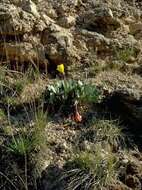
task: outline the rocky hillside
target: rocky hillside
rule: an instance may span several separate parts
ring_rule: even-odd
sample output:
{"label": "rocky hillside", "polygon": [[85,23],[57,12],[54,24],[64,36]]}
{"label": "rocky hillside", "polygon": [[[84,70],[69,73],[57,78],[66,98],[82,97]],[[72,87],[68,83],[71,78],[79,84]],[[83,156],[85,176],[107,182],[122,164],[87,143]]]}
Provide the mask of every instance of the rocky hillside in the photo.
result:
{"label": "rocky hillside", "polygon": [[1,29],[0,54],[3,59],[7,58],[10,62],[14,61],[27,62],[37,62],[40,64],[46,63],[45,54],[48,54],[49,58],[56,61],[63,62],[66,64],[81,63],[85,66],[93,61],[99,62],[99,64],[112,64],[115,66],[123,66],[127,68],[135,69],[139,67],[141,62],[141,39],[142,35],[141,14],[141,2],[139,1],[111,0],[105,1],[97,0],[99,1],[87,0],[86,1],[80,0],[69,0],[65,1],[61,0],[57,2],[53,0],[44,1],[46,0],[10,0],[12,1],[4,0],[0,0],[0,21]]}
{"label": "rocky hillside", "polygon": [[[138,0],[0,0],[0,190],[106,190],[142,190],[142,185],[142,113],[142,2]],[[47,73],[46,68],[51,64],[64,64],[67,72],[65,80],[51,79],[50,73]],[[71,113],[77,99],[78,103],[78,114],[76,119]]]}

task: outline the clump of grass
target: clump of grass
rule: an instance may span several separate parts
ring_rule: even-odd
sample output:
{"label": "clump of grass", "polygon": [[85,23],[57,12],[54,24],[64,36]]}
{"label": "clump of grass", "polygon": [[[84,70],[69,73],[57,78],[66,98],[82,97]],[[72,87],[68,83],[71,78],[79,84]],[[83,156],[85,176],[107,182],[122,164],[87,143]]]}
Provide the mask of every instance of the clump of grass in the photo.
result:
{"label": "clump of grass", "polygon": [[115,50],[115,55],[118,61],[119,60],[124,61],[124,62],[128,62],[131,56],[135,57],[136,56],[136,52],[134,48],[132,47],[125,47],[125,48],[117,50],[116,52]]}
{"label": "clump of grass", "polygon": [[7,68],[3,66],[0,66],[0,82],[2,83],[6,83],[6,72]]}
{"label": "clump of grass", "polygon": [[28,70],[19,77],[17,79],[13,84],[12,87],[14,91],[16,91],[17,94],[20,94],[26,85],[33,82],[35,80],[39,79],[39,70],[37,68],[35,69],[31,67],[29,67]]}
{"label": "clump of grass", "polygon": [[4,109],[0,109],[0,121],[1,121],[6,118],[6,115],[4,111],[2,110]]}
{"label": "clump of grass", "polygon": [[105,141],[110,144],[112,145],[116,144],[114,145],[119,145],[121,141],[122,142],[123,142],[123,138],[124,138],[121,132],[121,129],[119,125],[118,126],[118,121],[116,124],[116,121],[106,120],[99,120],[95,122],[94,126],[93,126],[96,131],[96,137],[97,141]]}
{"label": "clump of grass", "polygon": [[0,80],[0,95],[1,101],[3,97],[4,98],[8,96],[12,96],[10,97],[14,96],[15,92],[14,91],[8,82],[8,80],[5,84],[4,80],[2,83]]}
{"label": "clump of grass", "polygon": [[72,161],[67,163],[66,168],[68,169],[63,178],[68,180],[67,190],[71,189],[78,190],[76,189],[96,190],[100,190],[108,185],[113,184],[115,183],[117,176],[117,171],[116,173],[117,165],[117,160],[113,153],[103,151],[102,147],[98,144],[95,147],[95,151],[93,152],[80,152]]}
{"label": "clump of grass", "polygon": [[13,89],[17,92],[15,93],[20,94],[22,91],[25,85],[26,85],[24,79],[23,78],[19,80],[16,80],[16,81],[13,86]]}
{"label": "clump of grass", "polygon": [[16,155],[23,156],[29,154],[33,151],[36,150],[43,145],[44,145],[45,139],[45,135],[44,137],[45,132],[45,128],[47,124],[47,116],[44,112],[40,110],[40,112],[38,109],[38,111],[34,113],[33,125],[32,129],[31,127],[24,132],[24,134],[20,134],[16,137],[12,136],[12,140],[8,145],[8,150],[12,152]]}
{"label": "clump of grass", "polygon": [[34,127],[32,135],[33,142],[33,146],[36,148],[37,148],[45,144],[45,129],[47,125],[47,113],[42,110],[37,110],[39,111],[35,112],[34,119]]}
{"label": "clump of grass", "polygon": [[32,149],[32,145],[30,144],[32,144],[31,139],[26,136],[23,136],[19,135],[18,137],[14,137],[14,135],[12,140],[8,145],[8,147],[7,147],[9,151],[18,156],[26,157],[24,156],[28,154],[29,154]]}
{"label": "clump of grass", "polygon": [[122,128],[123,127],[119,126],[119,122],[115,120],[109,120],[101,119],[91,118],[93,119],[89,121],[89,127],[87,131],[83,133],[85,134],[80,137],[80,139],[81,141],[86,139],[86,140],[94,143],[99,142],[103,143],[105,147],[105,145],[106,145],[110,146],[111,144],[111,148],[114,148],[114,150],[120,149],[121,147],[125,147],[126,145],[124,137],[124,134],[122,132]]}
{"label": "clump of grass", "polygon": [[10,106],[11,106],[15,107],[19,102],[17,98],[12,96],[10,97],[11,96],[7,96],[3,98],[3,100],[5,103],[6,104]]}
{"label": "clump of grass", "polygon": [[4,126],[2,129],[5,136],[12,136],[13,134],[13,128],[11,126],[7,125],[8,126]]}
{"label": "clump of grass", "polygon": [[30,82],[32,82],[40,78],[40,72],[37,66],[35,64],[34,67],[32,66],[28,68],[25,74],[25,78]]}
{"label": "clump of grass", "polygon": [[[17,95],[17,93],[21,92],[22,89],[24,85],[24,78],[22,74],[18,72],[14,72],[13,70],[13,72],[6,67],[2,66],[0,66],[0,87],[1,97],[8,96],[13,96]],[[15,81],[13,84],[14,79]]]}

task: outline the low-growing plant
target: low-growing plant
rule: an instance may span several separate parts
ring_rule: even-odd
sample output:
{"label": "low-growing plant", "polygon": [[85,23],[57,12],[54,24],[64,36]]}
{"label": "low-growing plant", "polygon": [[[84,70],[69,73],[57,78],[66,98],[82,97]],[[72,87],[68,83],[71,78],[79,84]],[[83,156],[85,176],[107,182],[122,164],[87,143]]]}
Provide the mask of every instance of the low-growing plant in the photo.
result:
{"label": "low-growing plant", "polygon": [[[22,77],[20,75],[20,78],[19,78],[13,83],[13,78],[11,77],[6,78],[6,76],[10,76],[9,75],[11,76],[13,74],[14,77],[14,75],[12,72],[11,74],[11,71],[5,68],[1,67],[0,69],[2,69],[0,73],[0,96],[1,100],[3,98],[9,97],[7,96],[12,97],[16,96],[15,97],[22,91],[24,85],[24,81]],[[16,73],[15,76],[16,78]],[[12,80],[10,80],[11,78]]]}
{"label": "low-growing plant", "polygon": [[33,65],[29,67],[26,72],[25,75],[24,75],[27,80],[27,81],[32,82],[37,79],[39,79],[40,75],[40,72],[37,66],[35,65]]}
{"label": "low-growing plant", "polygon": [[45,128],[47,124],[47,114],[40,110],[34,112],[33,124],[32,128],[30,127],[28,131],[27,130],[24,134],[20,134],[16,137],[15,138],[12,134],[12,140],[9,142],[7,147],[9,151],[15,153],[13,154],[21,156],[28,155],[33,151],[40,147],[40,146],[44,145],[45,139]]}
{"label": "low-growing plant", "polygon": [[39,78],[39,70],[37,68],[35,69],[31,67],[29,67],[27,71],[17,78],[17,79],[13,84],[11,87],[12,87],[13,91],[17,92],[16,93],[16,94],[20,94],[26,85],[30,83]]}
{"label": "low-growing plant", "polygon": [[95,85],[86,84],[80,81],[68,80],[61,80],[63,81],[59,81],[52,85],[48,85],[48,86],[43,95],[44,97],[44,102],[48,104],[50,106],[54,107],[56,110],[57,112],[57,109],[62,110],[64,108],[68,109],[69,107],[74,105],[75,101],[82,102],[96,102],[98,99],[99,93],[96,88]]}
{"label": "low-growing plant", "polygon": [[19,135],[18,137],[14,137],[14,135],[12,141],[8,144],[7,149],[8,147],[8,151],[12,152],[13,154],[18,155],[23,157],[28,154],[29,154],[32,149],[31,143],[32,145],[32,143],[30,138],[26,136],[27,137]]}
{"label": "low-growing plant", "polygon": [[113,145],[121,145],[119,144],[124,143],[124,137],[121,131],[121,129],[119,125],[118,126],[118,122],[109,120],[99,120],[95,122],[94,126],[93,126],[96,131],[96,137],[97,141],[105,141],[110,144]]}
{"label": "low-growing plant", "polygon": [[15,95],[15,93],[9,81],[6,77],[9,73],[8,69],[6,67],[2,66],[0,66],[0,98],[2,99],[4,97],[9,96],[13,96],[14,93]]}
{"label": "low-growing plant", "polygon": [[5,103],[6,104],[13,107],[17,105],[18,103],[18,101],[16,97],[12,96],[5,96],[3,99],[3,100]]}
{"label": "low-growing plant", "polygon": [[44,145],[45,139],[45,129],[47,125],[47,113],[42,110],[38,110],[38,111],[34,113],[34,118],[33,122],[34,122],[32,137],[33,141],[32,144],[33,142],[33,147],[36,148],[42,145]]}
{"label": "low-growing plant", "polygon": [[7,68],[4,66],[0,66],[0,82],[2,83],[6,83],[6,74]]}
{"label": "low-growing plant", "polygon": [[72,189],[76,190],[77,189],[96,190],[101,190],[102,188],[108,186],[106,185],[114,184],[117,177],[117,171],[116,173],[117,165],[117,160],[113,153],[109,152],[105,152],[99,144],[98,143],[95,147],[95,151],[94,152],[90,152],[84,151],[86,152],[80,152],[72,161],[67,163],[66,167],[67,171],[63,176],[63,179],[67,179],[68,180],[67,187],[68,190]]}
{"label": "low-growing plant", "polygon": [[20,79],[22,80],[18,80],[14,83],[13,88],[16,92],[18,94],[20,94],[21,93],[23,89],[25,84],[24,85],[24,80]]}
{"label": "low-growing plant", "polygon": [[4,111],[2,110],[4,109],[0,109],[0,121],[6,118],[6,115]]}
{"label": "low-growing plant", "polygon": [[115,51],[115,55],[118,60],[121,60],[125,62],[129,61],[130,57],[133,56],[135,57],[136,56],[136,52],[134,48],[132,47],[126,47],[122,49],[120,49]]}

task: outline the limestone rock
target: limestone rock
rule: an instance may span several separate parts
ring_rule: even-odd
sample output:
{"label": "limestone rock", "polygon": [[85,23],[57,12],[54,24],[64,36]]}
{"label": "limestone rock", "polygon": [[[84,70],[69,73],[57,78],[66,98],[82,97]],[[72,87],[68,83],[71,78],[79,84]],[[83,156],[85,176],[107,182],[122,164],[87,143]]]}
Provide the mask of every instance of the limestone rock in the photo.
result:
{"label": "limestone rock", "polygon": [[92,10],[90,10],[84,14],[83,14],[78,22],[81,23],[82,27],[88,29],[90,31],[94,31],[96,32],[103,33],[107,31],[116,30],[119,26],[120,28],[120,21],[116,18],[114,17],[112,12],[110,8],[106,7],[99,7]]}
{"label": "limestone rock", "polygon": [[62,27],[69,28],[75,25],[76,21],[75,17],[71,16],[67,16],[69,17],[66,16],[62,17],[60,20],[59,18],[59,23]]}
{"label": "limestone rock", "polygon": [[142,38],[142,22],[136,22],[138,23],[134,23],[130,25],[130,32],[134,35],[139,38]]}
{"label": "limestone rock", "polygon": [[1,35],[14,35],[12,36],[23,34],[27,32],[31,32],[34,24],[35,18],[31,15],[30,14],[23,11],[19,8],[18,8],[11,4],[2,4],[4,3],[0,4],[0,19],[1,31]]}
{"label": "limestone rock", "polygon": [[75,53],[73,43],[73,37],[71,33],[67,30],[54,24],[52,24],[49,29],[46,29],[43,33],[42,39],[43,39],[42,43],[43,43],[46,48],[45,47],[46,53],[50,58],[50,59],[61,62],[66,62],[70,56],[75,56]]}
{"label": "limestone rock", "polygon": [[32,14],[36,17],[39,18],[40,16],[37,10],[37,8],[34,2],[31,1],[33,0],[23,0],[21,4],[22,6],[22,8],[23,10]]}
{"label": "limestone rock", "polygon": [[45,58],[44,57],[44,50],[42,46],[35,46],[29,43],[23,42],[25,43],[10,43],[0,44],[0,56],[5,56],[7,60],[14,61],[19,61],[20,63],[25,62],[41,61],[43,62]]}
{"label": "limestone rock", "polygon": [[[125,1],[116,1],[108,0],[104,1],[82,0],[57,0],[59,1],[51,0],[0,0],[0,46],[2,47],[4,43],[19,44],[25,43],[31,44],[32,51],[35,52],[32,39],[38,39],[39,46],[43,45],[43,54],[47,54],[52,60],[68,63],[80,63],[85,54],[87,56],[92,52],[93,55],[97,55],[97,58],[110,56],[110,57],[114,56],[114,49],[118,50],[121,48],[133,46],[136,50],[138,42],[140,47],[141,30],[140,9],[135,9],[129,2],[127,6]],[[139,14],[139,20],[136,22],[136,13]],[[119,9],[115,6],[118,5]],[[8,57],[13,59],[12,56]],[[3,55],[2,51],[0,55]],[[135,59],[137,61],[136,56]]]}

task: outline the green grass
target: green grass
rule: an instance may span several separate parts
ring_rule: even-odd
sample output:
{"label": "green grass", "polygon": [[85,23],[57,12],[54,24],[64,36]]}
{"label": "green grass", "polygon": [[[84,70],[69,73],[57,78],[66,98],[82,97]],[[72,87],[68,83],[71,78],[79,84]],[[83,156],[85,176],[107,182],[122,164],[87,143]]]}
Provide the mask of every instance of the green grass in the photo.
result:
{"label": "green grass", "polygon": [[3,110],[4,109],[0,109],[0,121],[6,118],[6,115]]}
{"label": "green grass", "polygon": [[105,144],[117,149],[117,148],[121,148],[126,146],[125,141],[124,134],[122,132],[122,127],[120,126],[118,121],[114,120],[109,120],[93,118],[88,122],[88,129],[85,133],[84,131],[84,135],[80,136],[81,141],[82,140],[86,140],[90,142],[97,143],[95,142],[100,142],[104,144],[105,147]]}
{"label": "green grass", "polygon": [[38,110],[38,111],[34,113],[34,118],[33,123],[34,121],[33,131],[32,133],[33,145],[36,149],[37,148],[41,146],[44,146],[45,142],[45,129],[48,123],[47,117],[47,113],[42,110]]}
{"label": "green grass", "polygon": [[96,135],[97,141],[105,141],[110,144],[112,145],[116,144],[114,145],[120,145],[121,142],[123,142],[123,138],[124,138],[123,134],[122,134],[120,126],[119,127],[118,122],[109,120],[100,120],[96,121],[94,125],[93,126],[93,127],[96,131]]}
{"label": "green grass", "polygon": [[[106,120],[97,120],[91,128],[96,132],[96,137],[94,140],[94,145],[91,151],[89,152],[85,150],[85,151],[75,153],[73,159],[70,160],[66,166],[67,171],[63,177],[67,179],[68,184],[67,189],[73,190],[82,189],[84,188],[90,190],[100,190],[104,187],[110,184],[114,184],[117,177],[117,160],[112,152],[103,146],[103,141],[111,145],[115,144],[115,143],[119,144],[121,136],[121,131],[119,127],[115,122]],[[15,124],[12,128],[7,128],[7,132],[5,130],[5,137],[7,133],[10,135],[7,137],[12,137],[12,141],[6,140],[9,142],[7,146],[8,153],[15,155],[19,158],[23,157],[25,161],[22,163],[25,164],[25,171],[21,171],[24,173],[23,183],[26,190],[28,190],[28,185],[27,178],[28,180],[27,168],[29,160],[26,158],[32,158],[36,163],[38,156],[35,159],[34,156],[43,151],[47,148],[46,139],[49,137],[46,137],[46,130],[48,126],[48,117],[46,112],[39,105],[39,107],[35,104],[36,108],[31,108],[30,113],[28,109],[26,114],[31,113],[28,115],[29,121],[26,123],[24,123],[22,127],[14,128]],[[74,102],[76,100],[83,104],[87,102],[96,103],[98,99],[99,94],[95,86],[93,85],[86,84],[80,81],[67,80],[65,81],[59,81],[52,85],[48,85],[43,97],[46,102],[51,104],[54,106],[59,103],[61,109],[64,104],[66,108],[66,106],[73,101]],[[16,106],[21,93],[25,86],[30,83],[38,79],[39,73],[29,69],[26,73],[20,75],[19,79],[16,75],[13,83],[8,83],[10,89],[12,89],[12,94],[16,92],[17,96],[12,96],[6,92],[6,96],[3,97],[6,103],[12,107]],[[0,77],[2,77],[1,81],[5,84],[5,73]],[[4,118],[5,116],[2,110],[0,110],[0,118]],[[30,126],[29,122],[33,122],[31,126]],[[18,135],[14,136],[17,132],[18,130]],[[14,117],[18,118],[18,114]],[[19,120],[18,122],[17,122],[20,127]],[[71,99],[71,102],[67,101]],[[24,122],[25,122],[24,118],[22,115]],[[15,160],[12,162],[16,162],[16,158]],[[43,150],[40,152],[41,148]],[[36,164],[34,166],[36,169]],[[34,171],[30,171],[31,173]]]}
{"label": "green grass", "polygon": [[[20,132],[15,138],[13,134],[12,135],[12,141],[9,142],[8,146],[8,150],[13,153],[20,156],[24,156],[25,154],[29,154],[33,151],[39,149],[45,142],[45,129],[48,123],[47,118],[47,113],[45,112],[41,109],[39,110],[38,108],[37,112],[35,109],[33,112],[33,116],[28,116],[29,118],[32,117],[33,126],[23,125],[19,127],[20,131]],[[27,113],[28,115],[28,112]],[[20,123],[19,124],[20,126]]]}
{"label": "green grass", "polygon": [[[45,144],[46,140],[45,133],[45,128],[47,125],[47,115],[42,109],[38,109],[36,112],[34,108],[33,109],[34,113],[33,114],[33,126],[23,126],[19,129],[21,129],[15,137],[13,133],[12,135],[11,133],[12,139],[6,146],[6,151],[16,157],[13,157],[17,159],[11,161],[16,163],[19,159],[22,170],[22,172],[20,169],[20,174],[17,169],[13,170],[13,175],[16,175],[19,180],[17,183],[18,185],[17,190],[19,187],[28,190],[29,183],[28,180],[29,176],[31,179],[30,183],[31,183],[36,186],[34,179],[33,180],[35,174],[33,172],[36,170],[38,162],[41,162],[37,159],[38,157],[39,151],[42,149]],[[33,167],[33,163],[34,165],[34,169],[32,168],[29,175],[27,172],[29,168]],[[15,177],[11,176],[12,180]]]}
{"label": "green grass", "polygon": [[136,56],[136,52],[134,48],[132,47],[125,47],[127,48],[120,49],[115,51],[115,56],[117,60],[122,60],[120,61],[128,62],[130,58],[131,57],[135,57]]}
{"label": "green grass", "polygon": [[6,83],[7,82],[6,77],[7,68],[4,66],[0,66],[0,82],[2,83]]}
{"label": "green grass", "polygon": [[31,83],[36,80],[39,79],[40,75],[39,76],[39,72],[37,68],[35,69],[31,67],[30,66],[26,72],[21,74],[21,76],[16,79],[18,80],[15,80],[15,81],[12,87],[13,87],[13,88],[16,92],[17,94],[21,94],[22,91],[26,85]]}
{"label": "green grass", "polygon": [[28,154],[29,154],[32,149],[32,145],[30,144],[32,144],[31,139],[26,136],[27,137],[20,135],[17,137],[13,137],[12,141],[9,143],[7,147],[8,151],[9,151],[18,156],[26,157],[24,156]]}
{"label": "green grass", "polygon": [[14,91],[15,90],[17,94],[20,94],[24,88],[27,83],[26,84],[23,78],[20,79],[15,81],[14,85],[13,86]]}
{"label": "green grass", "polygon": [[[116,183],[117,179],[118,169],[118,160],[113,147],[117,147],[116,149],[121,146],[123,142],[124,144],[124,137],[122,134],[121,129],[117,121],[105,120],[98,120],[96,119],[92,121],[92,125],[86,132],[84,137],[83,135],[83,140],[87,139],[88,145],[92,148],[86,149],[81,150],[81,152],[77,147],[77,151],[74,152],[75,155],[65,166],[66,173],[63,175],[63,179],[67,180],[67,189],[69,190],[73,189],[75,190],[79,189],[94,190],[102,190],[103,188]],[[94,134],[92,137],[87,135],[91,135],[94,130]],[[90,133],[86,133],[90,131],[93,131]]]}
{"label": "green grass", "polygon": [[65,179],[69,179],[67,189],[69,190],[73,189],[75,190],[81,188],[79,189],[94,190],[100,190],[108,185],[113,184],[116,182],[117,176],[117,160],[114,154],[111,152],[104,151],[101,145],[100,144],[96,144],[94,149],[95,150],[91,152],[85,151],[86,152],[81,152],[77,155],[69,162],[66,164],[67,171],[63,177]]}

